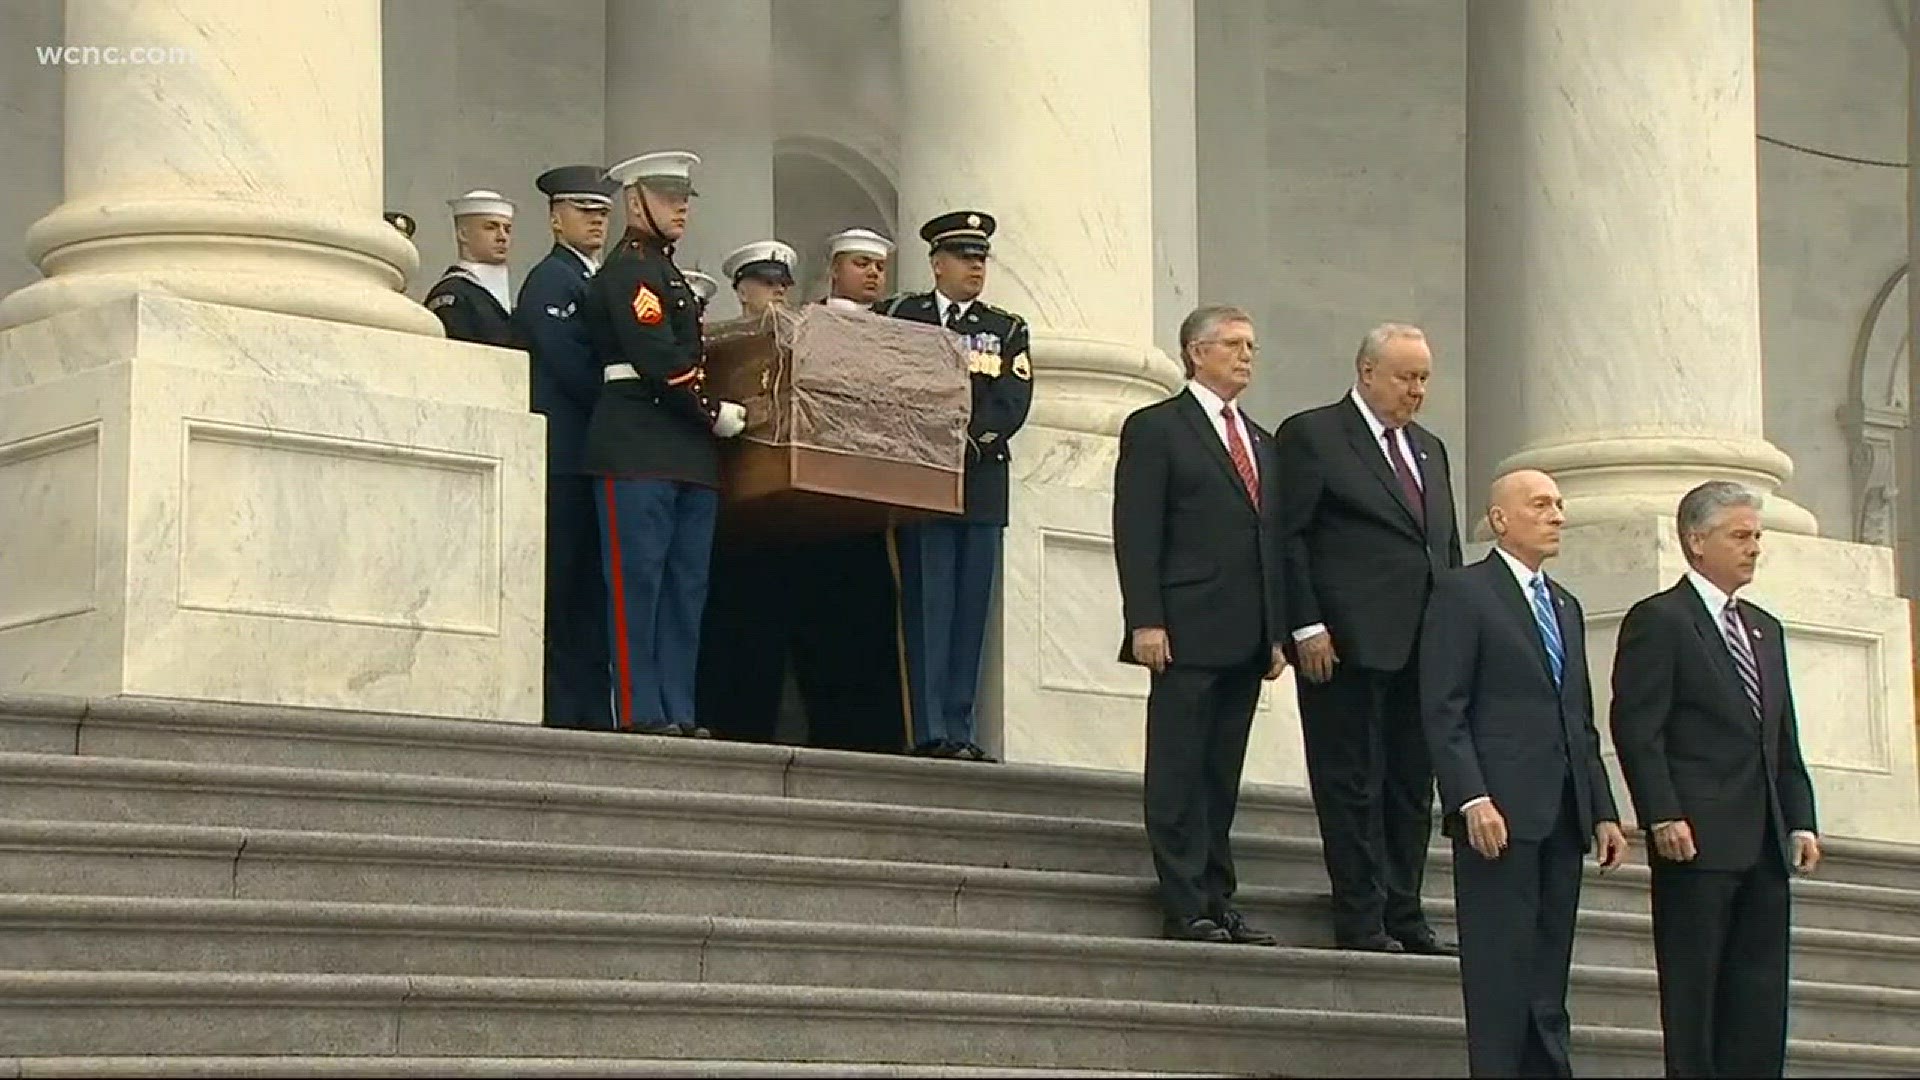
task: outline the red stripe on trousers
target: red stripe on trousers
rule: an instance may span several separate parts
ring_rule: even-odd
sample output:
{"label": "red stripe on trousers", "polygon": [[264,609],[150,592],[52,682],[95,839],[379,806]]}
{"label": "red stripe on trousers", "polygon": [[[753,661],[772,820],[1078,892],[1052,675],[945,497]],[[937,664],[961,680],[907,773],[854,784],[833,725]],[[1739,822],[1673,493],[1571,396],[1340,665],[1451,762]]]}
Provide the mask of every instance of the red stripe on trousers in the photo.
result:
{"label": "red stripe on trousers", "polygon": [[610,600],[613,606],[617,686],[619,709],[617,724],[622,729],[632,729],[632,678],[622,559],[617,518],[616,481],[606,477],[605,486]]}

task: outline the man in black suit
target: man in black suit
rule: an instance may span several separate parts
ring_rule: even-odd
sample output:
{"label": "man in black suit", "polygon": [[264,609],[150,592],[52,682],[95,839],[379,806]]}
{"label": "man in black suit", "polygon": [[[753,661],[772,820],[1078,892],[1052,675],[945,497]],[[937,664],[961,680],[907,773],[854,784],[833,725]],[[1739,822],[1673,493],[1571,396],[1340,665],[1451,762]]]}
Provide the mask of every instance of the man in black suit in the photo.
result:
{"label": "man in black suit", "polygon": [[1191,380],[1181,393],[1129,415],[1122,429],[1114,481],[1113,536],[1127,634],[1119,658],[1151,669],[1145,772],[1145,824],[1162,895],[1164,936],[1172,939],[1272,945],[1275,937],[1249,924],[1229,903],[1237,885],[1228,839],[1260,680],[1277,678],[1284,669],[1283,589],[1277,542],[1280,475],[1269,438],[1234,403],[1250,382],[1257,344],[1250,316],[1236,308],[1209,305],[1189,314],[1180,327],[1181,350]]}
{"label": "man in black suit", "polygon": [[1276,440],[1284,485],[1281,529],[1306,760],[1333,895],[1335,940],[1338,947],[1368,951],[1452,954],[1454,947],[1436,938],[1423,913],[1420,891],[1431,828],[1433,779],[1419,714],[1416,643],[1434,574],[1461,564],[1446,448],[1437,437],[1412,421],[1424,400],[1433,360],[1424,335],[1417,327],[1388,323],[1369,331],[1356,358],[1356,387],[1338,402],[1295,415],[1282,424]]}
{"label": "man in black suit", "polygon": [[1760,550],[1760,497],[1732,482],[1711,481],[1688,492],[1678,505],[1677,530],[1691,569],[1675,586],[1635,604],[1621,624],[1612,680],[1611,729],[1638,820],[1651,836],[1652,911],[1667,1073],[1676,1077],[1781,1076],[1785,1058],[1790,918],[1789,871],[1812,872],[1820,858],[1813,789],[1800,749],[1782,625],[1770,613],[1733,595],[1752,580]]}
{"label": "man in black suit", "polygon": [[1425,615],[1419,665],[1423,724],[1444,807],[1443,828],[1454,845],[1454,882],[1471,1074],[1476,1077],[1571,1076],[1569,1016],[1566,1001],[1584,853],[1591,836],[1602,871],[1618,865],[1626,849],[1595,731],[1581,605],[1540,567],[1559,551],[1565,506],[1554,480],[1543,472],[1524,470],[1503,476],[1493,484],[1487,518],[1497,546],[1481,563],[1438,574]]}

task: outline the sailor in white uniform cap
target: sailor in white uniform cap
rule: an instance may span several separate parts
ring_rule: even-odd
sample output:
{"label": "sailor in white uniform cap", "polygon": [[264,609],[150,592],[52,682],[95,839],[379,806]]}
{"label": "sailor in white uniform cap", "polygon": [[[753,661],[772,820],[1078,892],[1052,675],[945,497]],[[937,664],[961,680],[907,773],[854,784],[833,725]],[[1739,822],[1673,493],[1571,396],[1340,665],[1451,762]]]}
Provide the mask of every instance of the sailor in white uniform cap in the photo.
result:
{"label": "sailor in white uniform cap", "polygon": [[683,274],[698,303],[700,314],[704,315],[712,299],[719,292],[720,282],[715,278],[698,270],[685,270]]}
{"label": "sailor in white uniform cap", "polygon": [[441,320],[449,339],[510,348],[524,348],[520,334],[510,321],[513,297],[507,261],[512,239],[514,204],[496,191],[478,189],[448,200],[454,222],[458,259],[426,295],[425,305]]}
{"label": "sailor in white uniform cap", "polygon": [[783,301],[788,291],[794,285],[793,268],[799,257],[792,247],[778,240],[762,240],[743,245],[728,254],[722,262],[722,272],[732,283],[744,316],[756,318]]}
{"label": "sailor in white uniform cap", "polygon": [[829,292],[824,302],[830,307],[848,310],[869,310],[883,295],[888,263],[895,245],[879,233],[863,228],[848,228],[828,238],[830,269]]}

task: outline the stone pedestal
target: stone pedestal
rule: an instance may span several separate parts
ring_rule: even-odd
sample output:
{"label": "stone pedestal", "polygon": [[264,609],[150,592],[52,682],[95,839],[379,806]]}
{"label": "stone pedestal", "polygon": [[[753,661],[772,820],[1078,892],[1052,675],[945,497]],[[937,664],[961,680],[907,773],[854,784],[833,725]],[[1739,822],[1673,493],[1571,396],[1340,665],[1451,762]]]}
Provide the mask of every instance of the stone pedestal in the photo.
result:
{"label": "stone pedestal", "polygon": [[125,694],[535,721],[539,718],[543,473],[541,420],[527,412],[524,355],[406,334],[144,294],[0,332],[0,503],[12,509],[0,519],[0,687],[89,696]]}
{"label": "stone pedestal", "polygon": [[[1906,603],[1894,594],[1894,562],[1888,548],[1776,533],[1767,535],[1757,579],[1742,595],[1772,612],[1785,626],[1803,752],[1811,768],[1823,832],[1829,835],[1920,841],[1920,783],[1916,783],[1914,706],[1909,665],[1912,644]],[[1632,814],[1607,732],[1611,665],[1621,620],[1635,601],[1677,583],[1687,569],[1671,517],[1651,517],[1634,521],[1569,528],[1561,554],[1547,569],[1580,596],[1588,617],[1588,658],[1596,690],[1596,715],[1623,814]]]}
{"label": "stone pedestal", "polygon": [[319,0],[288,9],[199,0],[69,0],[66,23],[71,39],[182,49],[183,62],[166,66],[76,66],[66,69],[66,202],[29,230],[28,250],[47,277],[0,302],[0,544],[0,687],[88,696],[138,695],[536,721],[539,716],[544,421],[529,413],[525,354],[445,341],[436,318],[396,291],[418,256],[381,218],[380,24],[378,0]]}

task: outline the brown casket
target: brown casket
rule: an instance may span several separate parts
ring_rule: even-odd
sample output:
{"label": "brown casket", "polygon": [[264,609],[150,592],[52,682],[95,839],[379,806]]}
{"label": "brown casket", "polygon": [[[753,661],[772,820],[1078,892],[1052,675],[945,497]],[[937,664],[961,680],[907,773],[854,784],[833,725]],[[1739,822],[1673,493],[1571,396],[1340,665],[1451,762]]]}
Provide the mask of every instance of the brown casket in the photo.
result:
{"label": "brown casket", "polygon": [[778,308],[765,316],[710,325],[704,353],[709,396],[741,403],[747,409],[747,428],[725,449],[722,531],[731,540],[816,538],[875,530],[906,521],[961,512],[971,390],[965,354],[956,336],[930,325],[812,304],[796,312]]}

